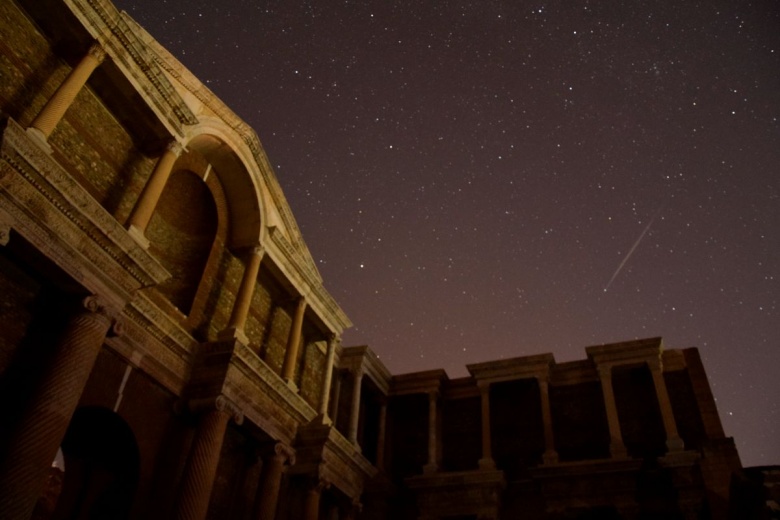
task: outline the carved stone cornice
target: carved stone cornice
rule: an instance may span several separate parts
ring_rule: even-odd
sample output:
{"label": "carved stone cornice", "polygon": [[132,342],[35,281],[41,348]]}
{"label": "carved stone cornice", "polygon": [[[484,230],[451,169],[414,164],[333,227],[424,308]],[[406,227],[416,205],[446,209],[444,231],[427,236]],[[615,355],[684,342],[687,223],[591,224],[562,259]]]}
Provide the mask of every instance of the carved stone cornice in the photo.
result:
{"label": "carved stone cornice", "polygon": [[115,301],[123,302],[129,300],[132,292],[142,287],[158,284],[170,277],[169,273],[131,238],[124,229],[79,183],[12,119],[8,119],[2,131],[2,143],[0,147],[0,208],[12,221],[13,228],[91,292],[101,294]]}
{"label": "carved stone cornice", "polygon": [[82,22],[87,31],[101,44],[114,63],[118,65],[140,85],[144,96],[150,104],[167,123],[181,135],[183,125],[196,125],[198,120],[178,93],[155,61],[152,54],[138,35],[139,27],[124,16],[107,0],[64,0],[71,10]]}

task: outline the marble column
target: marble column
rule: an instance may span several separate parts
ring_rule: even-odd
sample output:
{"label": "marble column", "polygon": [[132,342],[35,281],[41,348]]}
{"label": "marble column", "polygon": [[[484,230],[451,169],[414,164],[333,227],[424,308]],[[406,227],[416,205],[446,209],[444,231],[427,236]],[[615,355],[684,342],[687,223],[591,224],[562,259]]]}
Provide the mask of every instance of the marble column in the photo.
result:
{"label": "marble column", "polygon": [[625,458],[627,455],[627,451],[623,443],[621,429],[613,390],[612,379],[612,367],[608,365],[597,367],[601,383],[610,436],[610,451],[612,458]]}
{"label": "marble column", "polygon": [[29,132],[45,142],[64,115],[88,80],[92,73],[104,60],[106,56],[105,50],[97,43],[93,43],[86,54],[72,70],[30,125]]}
{"label": "marble column", "polygon": [[312,484],[307,490],[304,503],[303,514],[303,520],[318,520],[319,516],[319,508],[322,491],[330,486],[328,482],[322,479],[319,479]]}
{"label": "marble column", "polygon": [[336,348],[340,340],[337,335],[333,334],[329,340],[326,360],[321,388],[320,398],[318,412],[323,424],[330,424],[331,420],[328,416],[328,408],[332,378],[335,355]]}
{"label": "marble column", "polygon": [[245,267],[241,282],[234,303],[229,321],[227,327],[219,335],[220,339],[230,339],[235,338],[241,340],[244,344],[248,344],[248,339],[245,334],[244,330],[252,299],[257,283],[257,279],[264,252],[263,247],[257,246],[251,250]]}
{"label": "marble column", "polygon": [[666,435],[666,444],[668,452],[682,451],[684,447],[683,441],[679,435],[663,373],[662,361],[659,357],[648,362],[648,365],[651,372],[662,418]]}
{"label": "marble column", "polygon": [[202,520],[206,518],[212,490],[220,457],[224,436],[231,417],[239,424],[243,421],[243,416],[239,410],[222,395],[215,400],[213,409],[201,412],[194,440],[182,479],[178,497],[175,518],[179,520]]}
{"label": "marble column", "polygon": [[553,464],[557,463],[559,459],[558,454],[555,449],[553,428],[549,395],[549,387],[548,374],[537,378],[540,393],[542,417],[544,429],[545,449],[543,456],[543,464]]}
{"label": "marble column", "polygon": [[275,518],[278,501],[281,482],[284,471],[285,464],[295,464],[295,458],[293,450],[287,446],[281,443],[277,443],[274,447],[274,453],[264,461],[264,466],[260,484],[254,506],[252,517],[253,520],[264,520]]}
{"label": "marble column", "polygon": [[380,403],[378,435],[377,438],[376,465],[379,470],[384,470],[385,444],[386,437],[387,407],[387,399],[384,395]]}
{"label": "marble column", "polygon": [[478,461],[479,469],[495,469],[495,463],[492,457],[491,435],[490,412],[490,383],[486,382],[478,382],[481,399],[481,426],[482,448],[482,458]]}
{"label": "marble column", "polygon": [[8,432],[7,445],[2,447],[7,456],[0,466],[0,518],[17,519],[29,518],[45,484],[46,479],[106,336],[113,327],[114,333],[120,332],[119,323],[115,322],[117,313],[99,297],[91,296],[82,301],[82,307],[69,319],[50,360],[40,360],[49,366],[17,424],[7,424],[2,427]]}
{"label": "marble column", "polygon": [[298,352],[301,340],[303,320],[306,307],[306,301],[303,296],[298,299],[296,308],[294,313],[288,340],[282,371],[282,377],[291,388],[297,390],[294,380],[296,364],[298,356]]}
{"label": "marble column", "polygon": [[437,409],[438,391],[431,391],[428,393],[429,401],[428,434],[428,462],[423,468],[424,474],[438,472],[438,434],[437,430],[438,422],[438,414]]}
{"label": "marble column", "polygon": [[175,140],[168,144],[143,189],[127,222],[128,233],[144,248],[149,248],[149,242],[145,235],[146,230],[173,169],[174,164],[183,151],[182,145]]}
{"label": "marble column", "polygon": [[353,372],[353,390],[350,411],[350,419],[348,431],[348,440],[358,447],[358,442],[357,438],[360,413],[360,405],[363,371],[361,365]]}

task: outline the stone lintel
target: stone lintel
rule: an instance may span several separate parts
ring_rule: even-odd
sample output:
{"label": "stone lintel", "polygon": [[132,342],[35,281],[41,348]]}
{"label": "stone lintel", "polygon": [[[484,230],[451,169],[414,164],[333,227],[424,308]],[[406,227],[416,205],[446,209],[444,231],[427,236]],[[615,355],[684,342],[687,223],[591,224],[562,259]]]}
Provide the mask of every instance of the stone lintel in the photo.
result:
{"label": "stone lintel", "polygon": [[551,384],[558,385],[571,385],[590,382],[596,382],[600,381],[598,373],[589,359],[580,360],[560,363],[556,364],[551,375]]}
{"label": "stone lintel", "polygon": [[659,360],[663,350],[663,341],[661,337],[651,338],[625,342],[586,347],[587,357],[591,359],[596,366],[610,366],[640,364]]}
{"label": "stone lintel", "polygon": [[538,377],[548,377],[552,367],[556,364],[553,354],[548,353],[546,354],[534,355],[467,365],[470,374],[478,381],[495,382]]}
{"label": "stone lintel", "polygon": [[438,392],[449,379],[446,373],[443,369],[432,370],[412,373],[393,376],[391,384],[391,395],[401,395],[423,393]]}

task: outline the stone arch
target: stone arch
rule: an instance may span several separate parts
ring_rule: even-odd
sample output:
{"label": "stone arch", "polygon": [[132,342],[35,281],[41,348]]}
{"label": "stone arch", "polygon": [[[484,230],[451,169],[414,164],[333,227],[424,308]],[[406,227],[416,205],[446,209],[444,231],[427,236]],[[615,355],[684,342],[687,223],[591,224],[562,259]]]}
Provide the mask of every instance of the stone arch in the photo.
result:
{"label": "stone arch", "polygon": [[240,136],[217,120],[204,118],[198,126],[194,128],[186,145],[187,149],[198,152],[205,158],[212,167],[210,174],[217,175],[224,190],[230,224],[229,229],[228,246],[235,249],[257,245],[261,241],[262,223],[267,220],[263,214],[259,168],[252,152]]}
{"label": "stone arch", "polygon": [[65,460],[65,471],[62,491],[53,518],[68,518],[82,520],[122,519],[128,518],[139,479],[140,465],[140,453],[134,434],[126,422],[117,414],[105,407],[89,406],[76,409],[62,443],[62,450]]}

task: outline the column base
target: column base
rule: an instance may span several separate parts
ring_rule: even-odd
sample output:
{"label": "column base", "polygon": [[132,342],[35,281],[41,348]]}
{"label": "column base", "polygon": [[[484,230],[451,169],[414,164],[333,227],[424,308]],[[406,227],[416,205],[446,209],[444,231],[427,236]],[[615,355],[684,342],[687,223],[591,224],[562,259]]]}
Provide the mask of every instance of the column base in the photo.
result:
{"label": "column base", "polygon": [[240,342],[245,346],[249,346],[249,341],[246,335],[243,330],[235,327],[229,327],[224,329],[218,333],[218,339],[223,340],[236,340]]}
{"label": "column base", "polygon": [[423,466],[423,474],[430,474],[437,473],[439,469],[438,464],[434,463],[430,463]]}
{"label": "column base", "polygon": [[544,465],[551,465],[559,463],[559,457],[557,451],[551,450],[553,451],[548,451],[544,452],[542,457]]}
{"label": "column base", "polygon": [[285,378],[284,381],[287,386],[291,390],[295,393],[298,393],[299,389],[298,387],[292,379],[289,379]]}
{"label": "column base", "polygon": [[675,452],[684,451],[684,444],[683,440],[679,437],[676,437],[667,439],[666,444],[668,452]]}
{"label": "column base", "polygon": [[26,130],[27,135],[43,150],[48,154],[52,154],[52,147],[48,144],[47,139],[43,132],[37,128],[33,127],[27,127]]}
{"label": "column base", "polygon": [[478,468],[481,470],[495,470],[496,466],[495,461],[491,458],[481,458],[478,462]]}
{"label": "column base", "polygon": [[131,224],[128,228],[128,233],[143,249],[148,250],[150,245],[150,241],[145,237],[144,232],[135,226]]}
{"label": "column base", "polygon": [[616,459],[624,459],[628,458],[627,448],[621,443],[617,443],[613,441],[610,446],[610,450],[611,458]]}

